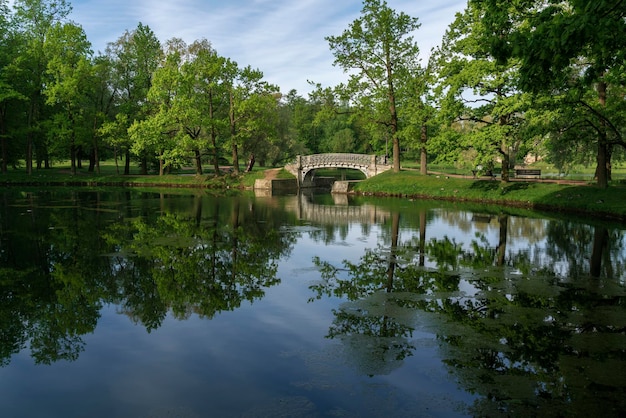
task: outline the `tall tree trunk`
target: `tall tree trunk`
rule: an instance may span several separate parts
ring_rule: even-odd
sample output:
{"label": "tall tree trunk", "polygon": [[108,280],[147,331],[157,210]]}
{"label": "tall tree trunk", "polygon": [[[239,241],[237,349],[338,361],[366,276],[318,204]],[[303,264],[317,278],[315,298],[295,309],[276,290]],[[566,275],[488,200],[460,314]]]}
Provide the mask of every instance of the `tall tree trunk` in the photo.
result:
{"label": "tall tree trunk", "polygon": [[118,157],[117,146],[114,146],[114,157],[116,170],[116,174],[119,175],[119,168]]}
{"label": "tall tree trunk", "polygon": [[393,82],[393,69],[391,65],[392,60],[390,54],[389,45],[384,46],[386,56],[385,59],[386,63],[387,83],[387,90],[389,106],[392,142],[393,172],[397,173],[401,171],[400,160],[400,141],[398,135],[399,126],[398,125],[398,119],[396,103],[395,90]]}
{"label": "tall tree trunk", "polygon": [[426,146],[428,137],[427,132],[427,125],[424,123],[421,127],[421,137],[420,144],[421,148],[420,153],[420,172],[423,176],[428,174],[427,161],[427,151]]}
{"label": "tall tree trunk", "polygon": [[254,153],[251,154],[246,167],[246,172],[251,172],[255,164],[255,160],[256,161]]}
{"label": "tall tree trunk", "polygon": [[237,144],[233,143],[232,148],[233,171],[235,174],[239,174],[240,171],[239,166],[238,148]]}
{"label": "tall tree trunk", "polygon": [[[499,151],[502,157],[501,170],[501,182],[510,182],[509,166],[510,168],[510,158],[509,151],[508,142],[506,137],[504,137],[500,146],[500,150]],[[510,115],[504,115],[500,118],[499,125],[504,126],[509,125]]]}
{"label": "tall tree trunk", "polygon": [[[211,131],[210,136],[213,149],[213,162],[215,175],[220,175],[219,162],[219,154],[217,144],[217,133],[214,124],[211,124]],[[209,93],[209,118],[212,122],[214,120],[214,116],[213,99],[212,90]]]}
{"label": "tall tree trunk", "polygon": [[73,138],[70,145],[70,153],[71,167],[71,171],[72,175],[76,175],[76,149]]}
{"label": "tall tree trunk", "polygon": [[144,157],[141,157],[140,168],[140,174],[143,175],[147,175],[148,173],[148,161],[146,156],[142,156]]}
{"label": "tall tree trunk", "polygon": [[[610,152],[609,146],[607,143],[605,121],[601,119],[601,127],[602,131],[599,135],[598,142],[596,175],[597,181],[597,186],[601,188],[607,188],[609,180]],[[599,102],[602,107],[606,107],[607,91],[607,83],[601,80],[598,84],[597,89]]]}
{"label": "tall tree trunk", "polygon": [[507,153],[503,151],[501,154],[502,155],[501,172],[501,181],[504,182],[509,182],[510,180],[510,161],[508,153]]}
{"label": "tall tree trunk", "polygon": [[130,150],[126,150],[125,155],[125,160],[124,175],[129,175],[130,173],[130,161],[131,159]]}
{"label": "tall tree trunk", "polygon": [[[69,119],[71,133],[70,134],[70,151],[71,167],[71,171],[72,175],[76,175],[76,164],[77,154],[81,153],[79,148],[77,153],[77,150],[74,125],[75,126],[73,114],[71,110],[68,110],[68,121]],[[80,156],[79,159],[80,162]]]}
{"label": "tall tree trunk", "polygon": [[96,154],[96,150],[92,148],[92,149],[89,155],[89,163],[88,172],[92,173],[95,171],[96,161],[95,162],[96,158],[95,156]]}
{"label": "tall tree trunk", "polygon": [[99,158],[99,154],[98,141],[96,133],[97,129],[97,117],[94,117],[93,128],[92,142],[93,146],[92,154],[92,159],[94,167],[92,167],[90,163],[90,172],[93,172],[93,168],[94,168],[98,175],[100,173]]}
{"label": "tall tree trunk", "polygon": [[203,174],[202,165],[202,157],[201,153],[199,149],[196,149],[194,150],[195,156],[196,174],[198,175],[202,175]]}
{"label": "tall tree trunk", "polygon": [[31,103],[29,108],[28,121],[27,143],[26,156],[26,168],[27,174],[31,175],[33,171],[33,167],[34,131],[34,126],[36,115],[37,110],[36,101],[38,98],[36,94],[35,96],[31,98]]}
{"label": "tall tree trunk", "polygon": [[[83,149],[80,145],[76,147],[76,165],[78,169],[82,169]],[[76,135],[72,134],[73,139],[72,140],[74,143],[75,141],[74,136]]]}
{"label": "tall tree trunk", "polygon": [[8,148],[6,134],[6,114],[7,110],[5,105],[0,108],[0,135],[1,157],[2,159],[1,164],[1,173],[7,173],[8,169]]}
{"label": "tall tree trunk", "polygon": [[33,134],[34,133],[30,132],[27,135],[27,140],[26,161],[26,168],[27,174],[31,175],[33,171]]}
{"label": "tall tree trunk", "polygon": [[219,154],[217,144],[217,135],[214,129],[212,129],[211,137],[213,149],[213,163],[215,175],[220,175],[219,160]]}
{"label": "tall tree trunk", "polygon": [[610,164],[608,156],[609,154],[608,146],[604,138],[600,138],[598,144],[597,157],[596,178],[597,182],[597,186],[601,188],[607,188],[609,179],[608,176],[608,170],[607,168]]}
{"label": "tall tree trunk", "polygon": [[232,146],[232,157],[233,171],[236,175],[240,173],[239,166],[238,147],[236,141],[236,123],[235,118],[234,99],[232,91],[230,93],[230,104],[229,113],[230,127],[230,131]]}

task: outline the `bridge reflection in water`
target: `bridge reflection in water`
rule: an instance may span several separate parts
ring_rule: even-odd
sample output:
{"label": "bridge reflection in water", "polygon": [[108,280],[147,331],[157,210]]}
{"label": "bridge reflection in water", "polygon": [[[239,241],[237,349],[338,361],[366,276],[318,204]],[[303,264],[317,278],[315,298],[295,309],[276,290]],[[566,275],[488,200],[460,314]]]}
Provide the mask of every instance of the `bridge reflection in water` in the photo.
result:
{"label": "bridge reflection in water", "polygon": [[[372,224],[381,223],[391,218],[391,213],[376,206],[367,204],[359,205],[349,205],[349,198],[346,194],[332,195],[333,201],[333,205],[315,203],[310,195],[300,193],[296,195],[286,196],[281,198],[285,210],[295,213],[298,219],[308,221],[319,224],[347,224],[351,223]],[[264,197],[271,197],[262,192],[258,194],[256,193],[257,198]]]}

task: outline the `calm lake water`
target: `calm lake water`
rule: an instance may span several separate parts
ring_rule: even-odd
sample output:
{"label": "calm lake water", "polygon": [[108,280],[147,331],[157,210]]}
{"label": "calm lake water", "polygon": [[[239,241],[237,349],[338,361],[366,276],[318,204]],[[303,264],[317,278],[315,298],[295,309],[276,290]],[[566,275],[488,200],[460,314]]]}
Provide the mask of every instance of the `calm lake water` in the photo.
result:
{"label": "calm lake water", "polygon": [[0,415],[6,417],[286,417],[622,416],[626,411],[626,231],[625,226],[498,208],[391,199],[349,199],[345,196],[213,197],[201,192],[78,191],[51,189],[26,192],[6,189],[0,196]]}

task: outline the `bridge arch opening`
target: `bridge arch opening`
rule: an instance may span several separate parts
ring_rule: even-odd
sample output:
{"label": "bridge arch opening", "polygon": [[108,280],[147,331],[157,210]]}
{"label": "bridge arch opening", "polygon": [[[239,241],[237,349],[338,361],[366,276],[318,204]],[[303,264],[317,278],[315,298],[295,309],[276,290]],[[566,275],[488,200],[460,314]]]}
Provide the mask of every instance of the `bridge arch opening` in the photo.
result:
{"label": "bridge arch opening", "polygon": [[329,167],[323,168],[316,168],[305,171],[303,169],[303,183],[310,182],[316,177],[331,177],[337,181],[354,180],[365,180],[367,177],[367,173],[365,169],[361,168]]}

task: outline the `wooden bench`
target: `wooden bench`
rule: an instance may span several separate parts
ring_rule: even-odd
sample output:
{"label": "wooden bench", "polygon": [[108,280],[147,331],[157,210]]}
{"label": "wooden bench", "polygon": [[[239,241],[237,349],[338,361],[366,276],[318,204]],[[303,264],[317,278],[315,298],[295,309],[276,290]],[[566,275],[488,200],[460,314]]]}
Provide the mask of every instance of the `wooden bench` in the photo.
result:
{"label": "wooden bench", "polygon": [[522,178],[526,178],[530,177],[537,178],[541,177],[541,170],[539,169],[515,169],[515,176],[518,177]]}

